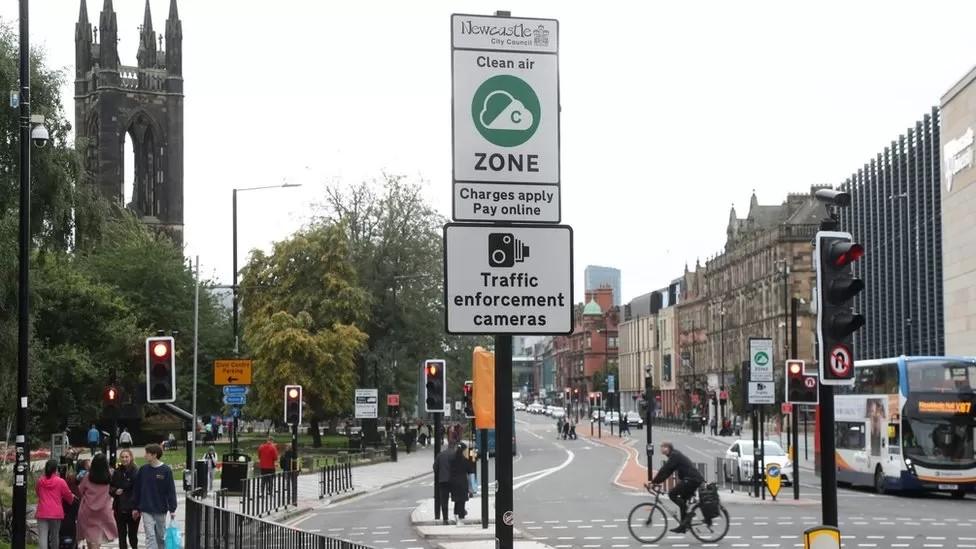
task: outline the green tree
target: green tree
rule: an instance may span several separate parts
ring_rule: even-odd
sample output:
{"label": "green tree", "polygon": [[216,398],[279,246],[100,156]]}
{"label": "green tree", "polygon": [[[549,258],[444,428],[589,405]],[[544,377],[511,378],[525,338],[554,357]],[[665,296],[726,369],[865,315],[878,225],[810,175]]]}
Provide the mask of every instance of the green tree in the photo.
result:
{"label": "green tree", "polygon": [[[400,176],[384,175],[380,182],[366,182],[350,187],[335,185],[328,187],[318,222],[343,226],[348,240],[351,260],[358,275],[359,283],[368,293],[368,310],[363,327],[369,338],[368,347],[358,362],[359,383],[373,384],[383,393],[399,392],[404,406],[414,403],[422,359],[442,357],[447,347],[443,327],[441,229],[446,220],[424,199],[421,186]],[[448,365],[454,389],[453,372],[460,371],[452,364]]]}
{"label": "green tree", "polygon": [[304,397],[308,405],[306,411],[316,448],[321,445],[318,423],[351,409],[356,360],[365,347],[368,336],[357,327],[367,316],[367,294],[356,284],[356,273],[348,257],[348,249],[343,228],[333,224],[320,223],[275,244],[270,256],[255,250],[244,270],[241,284],[244,310],[244,338],[254,360],[258,411],[265,417],[278,418],[281,409],[283,384],[298,383],[304,386]]}

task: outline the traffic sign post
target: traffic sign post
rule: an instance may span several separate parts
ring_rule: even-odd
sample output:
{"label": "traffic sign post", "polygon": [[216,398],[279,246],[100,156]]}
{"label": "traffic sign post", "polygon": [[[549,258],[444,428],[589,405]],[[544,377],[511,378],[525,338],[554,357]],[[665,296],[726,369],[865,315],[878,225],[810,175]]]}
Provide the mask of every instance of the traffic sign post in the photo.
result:
{"label": "traffic sign post", "polygon": [[558,65],[558,20],[453,14],[452,18],[453,190],[452,216],[455,221],[557,223],[561,220],[560,171],[560,119]]}
{"label": "traffic sign post", "polygon": [[748,403],[754,405],[771,404],[775,404],[775,387],[773,383],[769,382],[749,382],[748,387]]}
{"label": "traffic sign post", "polygon": [[774,380],[773,373],[773,343],[772,339],[764,338],[749,338],[750,358],[750,377],[749,381],[756,382],[771,382]]}
{"label": "traffic sign post", "polygon": [[238,395],[246,395],[248,392],[248,387],[244,386],[234,385],[226,385],[222,387],[222,392],[224,396]]}
{"label": "traffic sign post", "polygon": [[356,419],[378,419],[378,389],[355,389],[355,403],[354,410]]}
{"label": "traffic sign post", "polygon": [[252,382],[252,360],[248,359],[217,359],[213,364],[215,385],[250,385]]}
{"label": "traffic sign post", "polygon": [[237,395],[225,395],[223,398],[223,404],[228,405],[240,406],[246,404],[246,396],[242,394]]}
{"label": "traffic sign post", "polygon": [[573,284],[572,229],[567,226],[482,225],[453,223],[444,227],[446,331],[452,334],[567,334],[573,330],[572,313]]}

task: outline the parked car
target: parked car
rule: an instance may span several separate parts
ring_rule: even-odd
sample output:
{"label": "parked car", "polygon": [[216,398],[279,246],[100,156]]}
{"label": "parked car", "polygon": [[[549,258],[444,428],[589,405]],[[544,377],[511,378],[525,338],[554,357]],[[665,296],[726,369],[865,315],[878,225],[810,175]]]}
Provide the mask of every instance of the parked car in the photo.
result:
{"label": "parked car", "polygon": [[620,418],[619,413],[615,411],[608,411],[604,412],[603,419],[603,423],[607,425],[612,425],[618,423]]}
{"label": "parked car", "polygon": [[518,411],[522,411],[526,410],[526,406],[523,402],[519,401],[515,401],[514,404],[514,410]]}
{"label": "parked car", "polygon": [[644,422],[641,416],[638,412],[634,411],[628,411],[625,416],[628,426],[636,427],[639,429],[643,429]]}
{"label": "parked car", "polygon": [[537,403],[533,403],[527,406],[527,412],[534,414],[541,414],[544,409],[544,405]]}
{"label": "parked car", "polygon": [[[727,458],[724,473],[726,482],[736,480],[743,482],[751,482],[753,470],[753,441],[748,439],[738,439],[726,450],[725,457]],[[783,485],[791,485],[792,462],[783,449],[777,442],[766,440],[764,444],[766,465],[775,464],[780,466],[781,474],[780,478]],[[760,475],[764,476],[764,472],[760,471]]]}
{"label": "parked car", "polygon": [[552,407],[551,412],[550,414],[552,418],[562,418],[566,416],[565,411],[563,408],[557,407]]}

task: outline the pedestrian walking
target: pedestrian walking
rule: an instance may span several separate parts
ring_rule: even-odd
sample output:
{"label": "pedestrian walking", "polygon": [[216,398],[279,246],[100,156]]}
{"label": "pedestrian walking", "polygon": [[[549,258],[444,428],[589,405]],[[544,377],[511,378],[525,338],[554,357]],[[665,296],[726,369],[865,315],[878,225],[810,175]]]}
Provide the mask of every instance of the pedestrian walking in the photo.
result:
{"label": "pedestrian walking", "polygon": [[64,506],[73,504],[75,497],[71,492],[65,480],[60,477],[57,471],[58,464],[56,460],[50,459],[45,463],[44,474],[38,480],[35,488],[38,499],[35,515],[38,523],[38,543],[40,549],[59,549],[60,543],[60,531],[61,523],[65,516]]}
{"label": "pedestrian walking", "polygon": [[466,453],[467,463],[466,462],[469,488],[469,496],[473,497],[477,495],[479,491],[477,480],[477,451],[473,448],[469,448]]}
{"label": "pedestrian walking", "polygon": [[717,435],[717,420],[715,416],[713,416],[710,420],[710,427],[711,433],[713,436]]}
{"label": "pedestrian walking", "polygon": [[79,486],[89,471],[90,463],[90,459],[84,459],[77,462],[75,479]]}
{"label": "pedestrian walking", "polygon": [[122,449],[119,454],[119,467],[113,472],[110,485],[113,502],[112,507],[118,533],[119,549],[138,548],[138,537],[139,519],[134,517],[132,512],[135,508],[133,497],[133,487],[138,470],[133,461],[133,453],[128,449]]}
{"label": "pedestrian walking", "polygon": [[208,450],[205,454],[203,459],[207,466],[207,471],[208,475],[206,488],[207,492],[213,490],[213,484],[214,476],[217,465],[217,455],[213,446],[209,446]]}
{"label": "pedestrian walking", "polygon": [[122,432],[119,436],[119,443],[122,448],[130,448],[133,443],[132,435],[128,432],[127,428],[123,428]]}
{"label": "pedestrian walking", "polygon": [[563,436],[564,419],[561,417],[557,419],[557,439],[558,439]]}
{"label": "pedestrian walking", "polygon": [[450,445],[447,449],[440,452],[435,456],[433,467],[436,477],[437,487],[437,506],[444,525],[449,524],[448,505],[451,493],[451,473],[454,447]]}
{"label": "pedestrian walking", "polygon": [[272,436],[269,435],[266,442],[261,445],[258,449],[259,467],[262,480],[262,490],[268,493],[272,493],[273,479],[272,475],[275,473],[275,467],[279,457],[277,449]]}
{"label": "pedestrian walking", "polygon": [[741,436],[742,424],[742,418],[739,414],[735,414],[734,421],[733,423],[734,427],[734,434],[736,437]]}
{"label": "pedestrian walking", "polygon": [[629,423],[625,417],[620,417],[619,420],[620,425],[619,428],[619,434],[622,438],[626,432],[628,438],[631,434],[629,426]]}
{"label": "pedestrian walking", "polygon": [[107,457],[99,452],[92,460],[89,473],[79,486],[79,490],[81,501],[77,523],[77,539],[87,541],[87,549],[97,549],[103,544],[118,539],[118,531],[112,509],[112,499],[110,492],[111,473],[109,467]]}
{"label": "pedestrian walking", "polygon": [[169,513],[171,520],[175,520],[175,514],[177,503],[174,477],[171,469],[161,461],[163,450],[159,444],[150,444],[145,447],[146,463],[138,470],[133,485],[134,518],[141,518],[146,540],[146,549],[165,549],[166,514]]}
{"label": "pedestrian walking", "polygon": [[562,424],[562,439],[564,440],[568,438],[569,434],[569,428],[570,426],[568,421]]}
{"label": "pedestrian walking", "polygon": [[466,443],[460,442],[454,450],[450,465],[450,488],[451,498],[454,502],[454,512],[456,524],[460,525],[467,514],[465,507],[468,496],[468,489],[469,485],[468,476],[468,461],[466,457]]}
{"label": "pedestrian walking", "polygon": [[569,433],[569,437],[572,441],[577,439],[576,426],[576,421],[572,421],[570,422]]}
{"label": "pedestrian walking", "polygon": [[96,427],[93,423],[91,426],[87,434],[87,439],[88,446],[93,457],[97,452],[101,437],[100,431]]}

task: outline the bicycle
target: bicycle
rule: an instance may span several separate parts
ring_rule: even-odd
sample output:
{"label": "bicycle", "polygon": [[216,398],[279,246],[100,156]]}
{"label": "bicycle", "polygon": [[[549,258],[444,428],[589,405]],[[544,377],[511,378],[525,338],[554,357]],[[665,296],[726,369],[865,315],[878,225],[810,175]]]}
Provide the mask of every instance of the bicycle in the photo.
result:
{"label": "bicycle", "polygon": [[[655,496],[653,502],[644,502],[637,505],[631,510],[628,516],[628,528],[632,536],[638,541],[645,544],[655,543],[664,537],[669,530],[668,525],[668,516],[674,519],[677,524],[681,524],[679,511],[676,505],[666,505],[661,499],[664,490],[646,484],[647,491]],[[726,509],[720,505],[719,514],[708,521],[700,510],[697,496],[693,496],[688,502],[688,513],[691,518],[689,528],[693,536],[702,543],[715,543],[724,538],[729,529],[729,515]]]}

